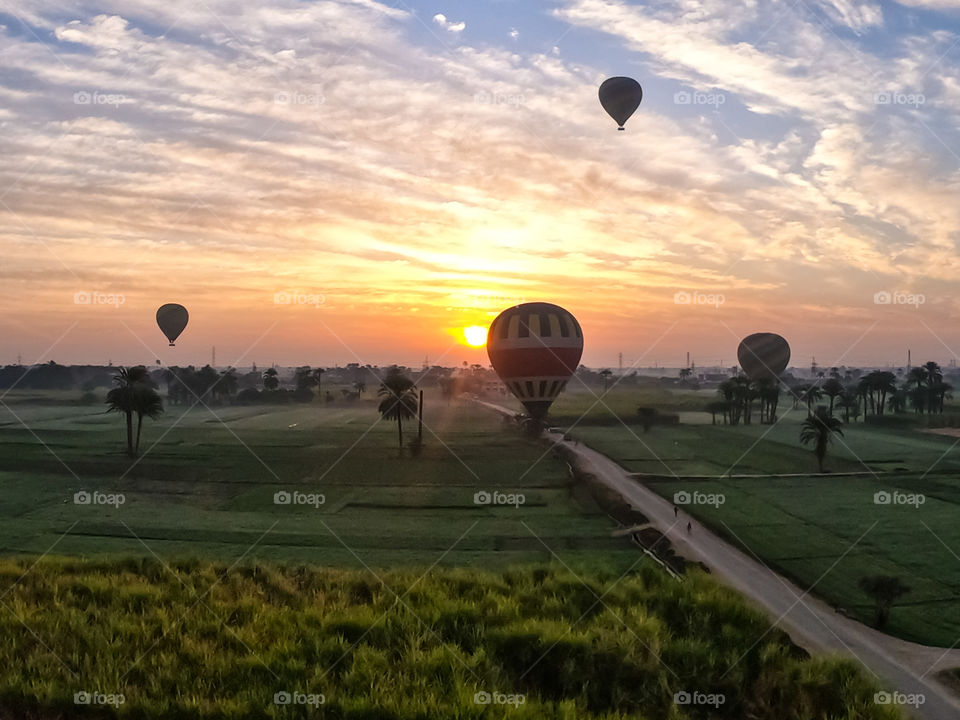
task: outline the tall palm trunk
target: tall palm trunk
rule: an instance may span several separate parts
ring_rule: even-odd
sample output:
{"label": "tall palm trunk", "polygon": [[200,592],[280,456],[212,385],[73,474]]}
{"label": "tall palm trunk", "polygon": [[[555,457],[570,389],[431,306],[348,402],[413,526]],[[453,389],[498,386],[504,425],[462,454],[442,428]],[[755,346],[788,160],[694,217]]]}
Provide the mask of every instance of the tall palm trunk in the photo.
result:
{"label": "tall palm trunk", "polygon": [[132,411],[125,411],[126,423],[127,451],[130,456],[134,455],[133,435],[132,420]]}
{"label": "tall palm trunk", "polygon": [[399,448],[402,449],[402,413],[398,411],[397,413],[398,433],[399,444]]}
{"label": "tall palm trunk", "polygon": [[137,427],[135,448],[134,450],[135,454],[139,454],[139,446],[141,434],[143,414],[138,413],[138,418]]}

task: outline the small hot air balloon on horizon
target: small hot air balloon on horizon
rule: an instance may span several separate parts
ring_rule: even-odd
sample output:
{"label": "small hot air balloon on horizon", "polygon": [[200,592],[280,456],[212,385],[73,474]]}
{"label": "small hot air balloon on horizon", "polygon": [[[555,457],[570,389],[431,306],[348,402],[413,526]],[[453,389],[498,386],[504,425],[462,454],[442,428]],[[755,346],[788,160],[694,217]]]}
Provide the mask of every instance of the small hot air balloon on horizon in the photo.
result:
{"label": "small hot air balloon on horizon", "polygon": [[579,324],[572,314],[559,306],[544,302],[532,302],[514,306],[503,311],[495,318],[488,331],[487,350],[492,366],[506,386],[521,402],[535,421],[542,421],[554,401],[565,388],[568,381],[579,365],[583,349],[583,335]]}
{"label": "small hot air balloon on horizon", "polygon": [[185,307],[179,304],[173,303],[163,304],[157,311],[156,316],[157,323],[159,327],[168,340],[170,348],[175,346],[175,341],[183,331],[187,325],[189,317],[188,313]]}
{"label": "small hot air balloon on horizon", "polygon": [[791,354],[788,342],[781,336],[775,333],[763,332],[752,334],[743,339],[738,346],[737,353],[738,362],[743,369],[746,376],[751,380],[771,379],[776,380],[785,370],[789,362]]}
{"label": "small hot air balloon on horizon", "polygon": [[642,88],[636,80],[628,77],[612,77],[605,80],[600,86],[598,94],[600,102],[604,109],[617,123],[620,131],[625,130],[624,125],[640,105],[643,95]]}

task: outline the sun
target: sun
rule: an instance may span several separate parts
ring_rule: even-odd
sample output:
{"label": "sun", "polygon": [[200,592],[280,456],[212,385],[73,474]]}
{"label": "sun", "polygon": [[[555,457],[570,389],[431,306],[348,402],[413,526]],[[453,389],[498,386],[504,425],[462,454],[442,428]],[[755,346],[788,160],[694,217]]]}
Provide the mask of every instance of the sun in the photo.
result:
{"label": "sun", "polygon": [[484,346],[486,344],[487,334],[487,328],[480,326],[471,326],[463,328],[463,335],[467,345],[477,348]]}

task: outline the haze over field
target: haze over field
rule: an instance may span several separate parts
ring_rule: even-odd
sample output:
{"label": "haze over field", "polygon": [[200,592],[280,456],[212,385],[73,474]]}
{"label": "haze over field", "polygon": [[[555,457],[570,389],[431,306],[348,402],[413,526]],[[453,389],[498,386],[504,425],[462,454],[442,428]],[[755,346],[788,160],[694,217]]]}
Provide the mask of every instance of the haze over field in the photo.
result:
{"label": "haze over field", "polygon": [[[585,0],[538,2],[180,2],[39,0],[0,7],[0,243],[5,251],[0,283],[0,363],[56,359],[62,362],[205,362],[216,344],[221,363],[298,363],[487,362],[484,353],[466,346],[461,328],[487,325],[498,311],[521,300],[554,300],[576,314],[588,339],[583,362],[611,366],[621,351],[627,363],[680,365],[687,350],[703,365],[732,361],[737,340],[753,329],[776,330],[789,338],[796,358],[826,365],[905,364],[906,350],[947,363],[960,345],[955,292],[960,231],[957,111],[960,107],[960,7],[948,0],[649,3]],[[620,134],[596,101],[599,81],[614,74],[632,75],[644,84],[645,102]],[[152,324],[154,308],[171,301],[189,305],[192,323],[176,355],[168,355]]]}

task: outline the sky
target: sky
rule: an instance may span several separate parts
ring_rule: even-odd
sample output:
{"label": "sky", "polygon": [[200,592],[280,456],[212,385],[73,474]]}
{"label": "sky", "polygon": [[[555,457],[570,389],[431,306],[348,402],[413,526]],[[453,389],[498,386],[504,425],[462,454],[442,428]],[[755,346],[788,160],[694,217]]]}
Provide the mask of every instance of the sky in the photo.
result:
{"label": "sky", "polygon": [[[960,0],[803,0],[730,2],[726,0],[474,0],[455,2],[260,0],[111,0],[0,2],[0,362],[132,363],[159,360],[168,365],[208,362],[215,345],[218,365],[487,362],[485,351],[465,345],[461,328],[489,324],[501,309],[525,301],[553,301],[575,314],[585,333],[584,363],[594,367],[664,366],[733,364],[739,338],[756,331],[777,331],[791,342],[795,365],[906,365],[906,354],[947,364],[960,350]],[[616,74],[635,77],[645,89],[643,103],[621,133],[597,101],[599,82]],[[157,307],[171,301],[187,306],[191,321],[175,348],[169,348],[153,320]]]}

